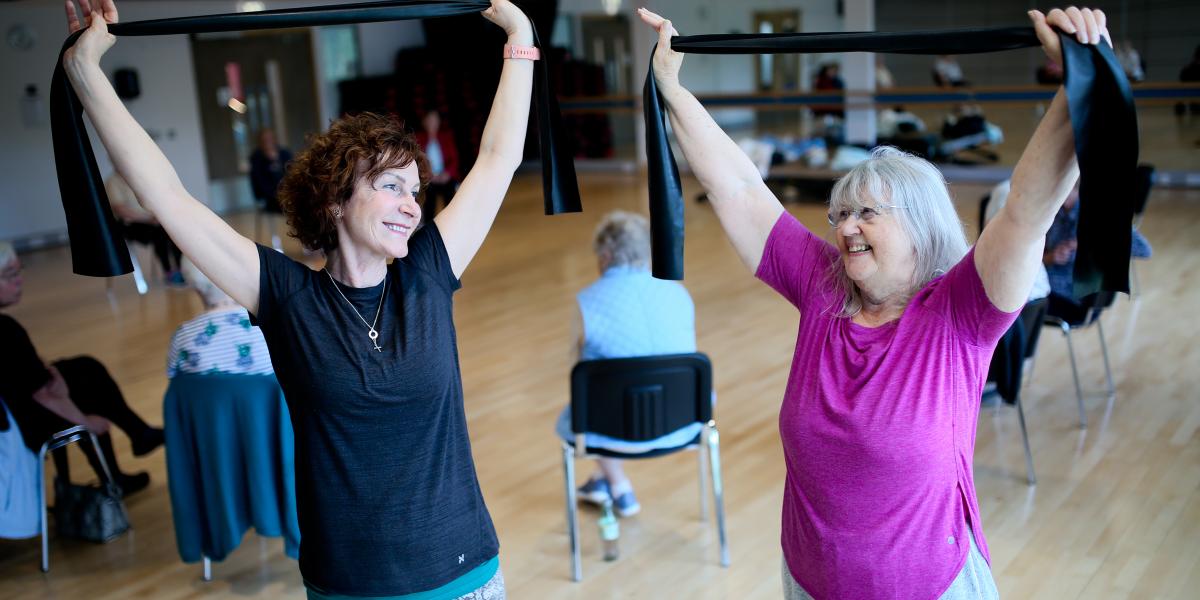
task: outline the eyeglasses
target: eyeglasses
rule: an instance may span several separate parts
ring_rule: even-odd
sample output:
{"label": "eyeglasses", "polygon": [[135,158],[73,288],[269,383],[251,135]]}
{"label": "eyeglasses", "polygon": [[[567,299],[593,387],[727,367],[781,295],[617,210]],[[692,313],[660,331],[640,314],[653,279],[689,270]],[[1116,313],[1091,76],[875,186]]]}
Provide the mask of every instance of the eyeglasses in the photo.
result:
{"label": "eyeglasses", "polygon": [[895,205],[876,204],[874,207],[862,207],[855,209],[845,209],[841,210],[836,213],[831,212],[827,214],[827,221],[831,226],[836,227],[843,223],[852,216],[861,222],[870,223],[875,217],[886,214],[886,211],[892,209],[903,209],[903,206]]}

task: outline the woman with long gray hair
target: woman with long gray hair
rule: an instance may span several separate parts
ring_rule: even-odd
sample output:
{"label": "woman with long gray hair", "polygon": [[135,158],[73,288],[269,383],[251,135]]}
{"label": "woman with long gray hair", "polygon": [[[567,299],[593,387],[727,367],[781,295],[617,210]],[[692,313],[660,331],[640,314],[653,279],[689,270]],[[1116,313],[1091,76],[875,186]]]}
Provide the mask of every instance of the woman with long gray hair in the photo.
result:
{"label": "woman with long gray hair", "polygon": [[[639,16],[659,33],[653,68],[677,140],[742,261],[760,278],[796,306],[800,313],[796,347],[779,419],[787,471],[782,509],[783,582],[785,598],[997,598],[972,477],[973,450],[980,396],[993,348],[1022,308],[1039,267],[1044,237],[1079,173],[1065,94],[1060,88],[1015,168],[1008,203],[969,248],[942,175],[931,163],[891,148],[880,149],[836,183],[829,206],[830,244],[785,211],[752,164],[678,80],[683,55],[670,49],[674,27],[660,16],[642,9]],[[1109,41],[1103,12],[1073,8],[1028,13],[1048,58],[1062,64],[1058,29],[1089,45]]]}

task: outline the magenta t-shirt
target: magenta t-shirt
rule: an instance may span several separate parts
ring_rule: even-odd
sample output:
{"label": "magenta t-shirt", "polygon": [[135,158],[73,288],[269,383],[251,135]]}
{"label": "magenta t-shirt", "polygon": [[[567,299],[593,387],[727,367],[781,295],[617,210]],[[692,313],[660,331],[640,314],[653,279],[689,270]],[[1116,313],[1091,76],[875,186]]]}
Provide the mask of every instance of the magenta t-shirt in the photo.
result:
{"label": "magenta t-shirt", "polygon": [[786,563],[797,582],[815,598],[875,598],[935,599],[947,589],[965,563],[969,547],[968,520],[984,558],[990,559],[982,530],[972,473],[973,455],[980,398],[994,346],[1019,313],[1003,313],[989,301],[974,264],[973,250],[946,274],[931,281],[916,293],[900,319],[873,329],[837,316],[843,303],[831,275],[831,265],[840,259],[838,250],[803,227],[786,211],[772,229],[756,275],[799,308],[800,318],[795,352],[779,419],[787,473],[783,502],[782,545]]}

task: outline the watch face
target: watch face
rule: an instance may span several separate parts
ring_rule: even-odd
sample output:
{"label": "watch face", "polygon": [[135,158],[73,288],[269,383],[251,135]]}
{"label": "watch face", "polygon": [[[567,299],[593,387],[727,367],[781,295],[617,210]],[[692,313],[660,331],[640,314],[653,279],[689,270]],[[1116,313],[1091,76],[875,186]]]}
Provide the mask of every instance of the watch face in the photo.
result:
{"label": "watch face", "polygon": [[6,40],[9,46],[18,50],[28,50],[32,48],[36,41],[36,36],[32,30],[23,24],[17,24],[10,27],[6,33]]}

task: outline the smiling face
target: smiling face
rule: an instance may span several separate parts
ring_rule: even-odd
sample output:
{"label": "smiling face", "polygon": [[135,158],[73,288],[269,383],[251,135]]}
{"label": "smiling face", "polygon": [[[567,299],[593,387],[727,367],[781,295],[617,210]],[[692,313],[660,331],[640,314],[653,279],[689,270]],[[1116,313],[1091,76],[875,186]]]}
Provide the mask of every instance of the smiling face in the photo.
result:
{"label": "smiling face", "polygon": [[[882,297],[896,292],[906,293],[912,285],[916,268],[916,251],[915,246],[894,214],[874,201],[868,201],[865,207],[858,209],[858,214],[848,214],[835,228],[836,242],[848,277],[869,297]],[[853,210],[841,210],[846,214]]]}
{"label": "smiling face", "polygon": [[844,292],[842,316],[854,316],[868,304],[904,304],[921,287],[959,262],[968,249],[962,226],[950,197],[944,178],[935,166],[925,160],[886,146],[872,151],[871,157],[853,168],[835,184],[830,201],[833,242],[840,251],[840,268],[836,274],[839,289]]}
{"label": "smiling face", "polygon": [[[421,209],[417,200],[420,189],[418,164],[414,161],[403,167],[387,169],[371,181],[365,174],[357,179],[352,195],[342,206],[342,215],[338,222],[338,246],[345,253],[347,245],[354,246],[355,254],[367,253],[388,258],[393,257],[400,258],[408,255],[408,240],[421,219]],[[362,163],[359,172],[365,172],[366,166]]]}

